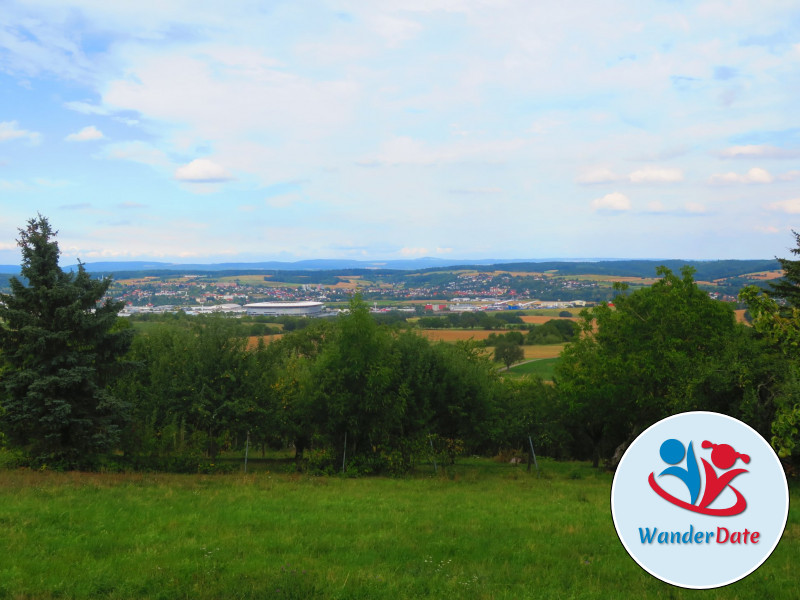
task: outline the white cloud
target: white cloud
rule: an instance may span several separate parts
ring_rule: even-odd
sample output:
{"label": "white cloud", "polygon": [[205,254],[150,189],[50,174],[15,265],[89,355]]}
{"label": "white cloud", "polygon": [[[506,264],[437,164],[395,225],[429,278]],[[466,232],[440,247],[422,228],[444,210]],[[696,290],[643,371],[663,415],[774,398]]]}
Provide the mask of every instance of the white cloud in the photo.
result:
{"label": "white cloud", "polygon": [[6,191],[11,192],[31,191],[37,188],[53,189],[64,188],[73,184],[67,180],[54,180],[46,178],[34,178],[31,184],[18,180],[8,181],[10,180],[0,180],[0,192]]}
{"label": "white cloud", "polygon": [[295,193],[288,193],[272,196],[266,199],[266,204],[273,208],[285,208],[290,206],[303,200],[303,196],[299,193],[293,192]]}
{"label": "white cloud", "polygon": [[775,202],[768,204],[767,209],[771,211],[782,212],[788,214],[800,214],[800,198],[794,198],[788,200]]}
{"label": "white cloud", "polygon": [[709,181],[713,184],[749,184],[760,183],[758,184],[772,183],[774,179],[772,175],[767,171],[761,168],[752,168],[745,173],[741,174],[730,172],[723,174],[716,174],[712,175]]}
{"label": "white cloud", "polygon": [[583,184],[592,184],[616,182],[625,178],[615,173],[610,169],[603,167],[594,167],[585,170],[577,177],[576,182]]}
{"label": "white cloud", "polygon": [[789,150],[769,145],[740,145],[727,148],[720,153],[721,158],[792,158],[800,156],[800,152],[793,150]]}
{"label": "white cloud", "polygon": [[654,167],[648,166],[633,172],[629,176],[630,181],[634,183],[673,183],[683,181],[684,178],[682,170],[676,168]]}
{"label": "white cloud", "polygon": [[757,225],[752,228],[756,231],[763,233],[772,234],[776,234],[782,232],[779,228],[772,226]]}
{"label": "white cloud", "polygon": [[103,133],[94,126],[86,126],[78,132],[67,135],[65,139],[67,141],[76,142],[93,141],[103,139],[104,137]]}
{"label": "white cloud", "polygon": [[524,146],[525,142],[520,140],[470,141],[466,140],[433,146],[411,138],[403,136],[393,138],[383,144],[380,151],[376,156],[358,162],[361,166],[371,166],[378,164],[395,166],[400,165],[422,165],[427,166],[448,163],[471,162],[499,163],[505,161]]}
{"label": "white cloud", "polygon": [[386,40],[387,45],[391,47],[400,45],[401,43],[414,37],[423,29],[420,23],[407,19],[382,15],[377,15],[370,19],[370,25],[376,33]]}
{"label": "white cloud", "polygon": [[592,201],[591,206],[593,210],[604,212],[623,212],[631,209],[631,203],[629,198],[622,193],[614,192]]}
{"label": "white cloud", "polygon": [[474,195],[496,195],[504,192],[503,188],[497,187],[483,187],[479,188],[458,188],[449,190],[449,193],[459,195],[465,195],[469,196]]}
{"label": "white cloud", "polygon": [[108,144],[99,155],[103,158],[119,160],[125,160],[145,164],[152,166],[169,167],[173,163],[163,151],[152,145],[141,141],[131,141]]}
{"label": "white cloud", "polygon": [[5,122],[0,122],[0,142],[21,139],[27,139],[31,144],[35,144],[39,142],[42,134],[36,132],[20,129],[16,121],[7,121]]}
{"label": "white cloud", "polygon": [[217,183],[230,180],[233,177],[221,166],[208,159],[195,159],[189,163],[176,169],[174,173],[174,178],[181,181],[193,183]]}
{"label": "white cloud", "polygon": [[18,180],[12,181],[4,180],[0,180],[0,192],[5,191],[13,192],[18,191],[23,191],[29,189],[29,186],[23,182]]}
{"label": "white cloud", "polygon": [[702,214],[706,212],[706,207],[702,203],[692,202],[688,202],[685,204],[685,208],[688,213],[695,214]]}
{"label": "white cloud", "polygon": [[260,48],[243,48],[232,45],[194,45],[175,50],[129,48],[126,58],[130,63],[128,76],[108,81],[103,98],[104,105],[115,109],[136,111],[153,121],[168,123],[172,129],[165,134],[172,135],[182,129],[189,143],[239,142],[277,135],[308,140],[318,138],[349,121],[357,85],[350,80],[318,81],[298,75],[288,68],[277,68],[275,61]]}
{"label": "white cloud", "polygon": [[69,109],[83,114],[92,115],[108,115],[109,111],[105,108],[101,106],[91,104],[87,102],[79,101],[72,101],[64,103],[64,106]]}
{"label": "white cloud", "polygon": [[626,181],[637,184],[657,183],[655,184],[681,182],[684,178],[683,173],[680,169],[663,167],[647,166],[632,172],[627,175],[620,175],[608,168],[604,167],[596,167],[585,170],[579,175],[576,181],[581,184],[591,184],[608,183]]}
{"label": "white cloud", "polygon": [[800,170],[792,170],[778,176],[778,179],[782,181],[793,181],[800,178]]}
{"label": "white cloud", "polygon": [[650,201],[647,206],[650,212],[659,213],[665,212],[665,208],[662,202],[655,200],[657,201]]}
{"label": "white cloud", "polygon": [[68,180],[57,180],[46,178],[35,178],[34,183],[38,186],[48,188],[62,188],[67,187],[72,185],[72,182]]}

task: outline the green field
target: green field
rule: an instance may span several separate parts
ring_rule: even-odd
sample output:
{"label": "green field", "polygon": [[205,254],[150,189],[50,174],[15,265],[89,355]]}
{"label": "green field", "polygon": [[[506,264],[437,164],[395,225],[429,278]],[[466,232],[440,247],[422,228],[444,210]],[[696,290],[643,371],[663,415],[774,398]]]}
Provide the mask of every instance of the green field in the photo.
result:
{"label": "green field", "polygon": [[611,475],[578,463],[558,463],[543,458],[539,476],[520,467],[474,458],[436,474],[427,465],[410,478],[327,478],[265,472],[250,475],[186,476],[152,474],[100,474],[0,471],[0,598],[29,599],[70,598],[509,598],[724,598],[755,599],[796,597],[800,554],[800,514],[793,508],[784,538],[766,564],[744,580],[718,590],[695,592],[672,587],[647,575],[628,557],[614,533],[609,506]]}
{"label": "green field", "polygon": [[552,381],[555,368],[561,358],[546,358],[544,359],[538,359],[511,367],[506,374],[516,377],[531,376],[537,376],[546,381]]}

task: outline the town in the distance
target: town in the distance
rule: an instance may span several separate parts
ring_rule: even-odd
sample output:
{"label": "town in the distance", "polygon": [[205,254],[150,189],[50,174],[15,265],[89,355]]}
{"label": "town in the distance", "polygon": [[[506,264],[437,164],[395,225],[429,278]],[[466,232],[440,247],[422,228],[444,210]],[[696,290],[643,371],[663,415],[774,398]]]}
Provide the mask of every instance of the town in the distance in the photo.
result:
{"label": "town in the distance", "polygon": [[109,296],[126,304],[122,315],[184,311],[187,315],[214,312],[274,316],[322,316],[335,314],[357,292],[374,311],[449,312],[582,307],[612,300],[616,292],[614,285],[624,284],[632,290],[652,284],[657,277],[656,268],[662,264],[677,272],[686,265],[694,269],[697,284],[717,300],[736,302],[738,291],[747,284],[765,285],[765,281],[781,277],[780,264],[774,260],[687,261],[672,260],[620,260],[584,262],[518,262],[488,265],[466,265],[415,269],[348,268],[316,270],[216,269],[214,264],[204,268],[125,271],[118,269],[113,273],[86,267],[92,274],[114,276]]}

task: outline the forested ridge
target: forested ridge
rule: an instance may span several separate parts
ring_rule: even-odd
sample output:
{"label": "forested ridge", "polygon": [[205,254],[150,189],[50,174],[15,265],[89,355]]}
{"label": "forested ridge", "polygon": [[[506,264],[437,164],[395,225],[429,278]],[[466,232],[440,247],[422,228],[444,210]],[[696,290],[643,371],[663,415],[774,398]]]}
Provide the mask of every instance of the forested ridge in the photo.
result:
{"label": "forested ridge", "polygon": [[[778,260],[732,260],[698,261],[669,259],[661,260],[600,260],[595,261],[522,261],[485,264],[468,263],[453,265],[419,268],[346,267],[332,268],[319,264],[303,269],[281,268],[262,268],[255,266],[206,265],[201,268],[195,265],[189,265],[184,268],[171,267],[131,268],[128,263],[116,263],[110,266],[103,263],[89,263],[83,266],[86,271],[97,277],[113,277],[119,279],[153,277],[174,277],[177,272],[188,275],[227,277],[262,275],[268,279],[283,283],[333,284],[350,277],[361,277],[384,280],[391,283],[412,282],[436,283],[451,280],[458,271],[492,272],[496,271],[527,272],[533,273],[552,272],[561,276],[594,275],[651,278],[658,266],[665,266],[676,272],[687,266],[694,269],[696,279],[703,281],[713,281],[767,271],[774,271],[781,268]],[[0,289],[8,288],[9,273],[0,270]]]}

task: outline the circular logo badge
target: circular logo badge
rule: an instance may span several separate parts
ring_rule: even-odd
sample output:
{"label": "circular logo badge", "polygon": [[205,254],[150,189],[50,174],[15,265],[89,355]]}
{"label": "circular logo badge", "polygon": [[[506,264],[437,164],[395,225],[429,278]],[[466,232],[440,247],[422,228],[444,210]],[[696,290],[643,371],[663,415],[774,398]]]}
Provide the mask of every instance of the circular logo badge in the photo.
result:
{"label": "circular logo badge", "polygon": [[769,444],[751,427],[729,416],[708,412],[688,412],[669,417],[653,425],[636,438],[622,457],[614,477],[611,494],[612,515],[617,534],[628,553],[647,572],[668,583],[685,588],[706,589],[730,584],[750,574],[766,560],[779,542],[787,520],[789,504],[788,486],[782,466]]}

